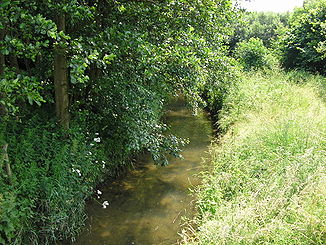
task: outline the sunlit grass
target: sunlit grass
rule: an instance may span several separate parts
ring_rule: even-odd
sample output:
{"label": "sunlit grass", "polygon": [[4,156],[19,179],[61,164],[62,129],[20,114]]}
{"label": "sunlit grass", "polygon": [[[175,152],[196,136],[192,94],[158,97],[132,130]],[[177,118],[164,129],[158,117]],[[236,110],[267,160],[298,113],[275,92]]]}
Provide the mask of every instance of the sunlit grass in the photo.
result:
{"label": "sunlit grass", "polygon": [[270,72],[266,74],[259,73],[247,75],[234,91],[230,93],[220,117],[221,128],[226,132],[218,144],[210,148],[213,158],[211,174],[205,176],[205,181],[198,191],[198,205],[201,216],[198,220],[199,227],[193,238],[188,238],[187,244],[322,244],[326,244],[326,107],[322,97],[326,94],[321,91],[326,82],[324,78],[301,73],[300,82],[296,73]]}

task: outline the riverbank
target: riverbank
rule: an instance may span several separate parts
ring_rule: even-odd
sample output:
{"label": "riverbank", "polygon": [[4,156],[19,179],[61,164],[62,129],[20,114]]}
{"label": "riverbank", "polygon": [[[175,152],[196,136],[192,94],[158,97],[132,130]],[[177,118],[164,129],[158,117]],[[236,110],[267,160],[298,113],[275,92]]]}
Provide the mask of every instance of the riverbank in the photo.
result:
{"label": "riverbank", "polygon": [[211,170],[204,175],[204,184],[197,190],[199,215],[196,221],[199,227],[193,235],[184,236],[185,244],[326,244],[326,168],[326,133],[325,78],[298,72],[283,73],[278,71],[263,73],[247,74],[242,81],[232,88],[227,97],[220,115],[219,124],[222,130],[226,133],[219,139],[219,143],[211,148],[212,161]]}
{"label": "riverbank", "polygon": [[[207,150],[210,144],[212,132],[211,124],[204,113],[200,110],[197,117],[193,116],[191,111],[187,107],[183,99],[170,103],[164,115],[164,120],[170,129],[165,134],[171,134],[184,139],[189,139],[189,144],[185,145],[182,153],[183,158],[168,157],[170,164],[164,167],[155,165],[149,154],[145,154],[137,159],[134,169],[112,182],[103,183],[98,189],[98,198],[89,202],[87,206],[88,217],[85,228],[74,244],[90,244],[94,245],[113,244],[175,244],[179,238],[178,233],[183,222],[181,217],[194,218],[195,212],[193,196],[189,195],[189,190],[200,183],[200,179],[196,174],[202,170],[201,165],[202,158],[207,156]],[[105,209],[101,204],[106,202]],[[67,240],[66,244],[70,244]]]}

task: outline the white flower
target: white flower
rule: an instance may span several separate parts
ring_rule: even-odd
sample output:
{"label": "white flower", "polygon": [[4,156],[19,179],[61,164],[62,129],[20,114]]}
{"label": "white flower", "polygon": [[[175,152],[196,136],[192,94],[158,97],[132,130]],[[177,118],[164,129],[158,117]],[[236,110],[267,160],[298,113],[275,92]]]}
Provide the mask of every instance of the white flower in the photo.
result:
{"label": "white flower", "polygon": [[105,168],[105,164],[103,164],[102,166],[103,170]]}
{"label": "white flower", "polygon": [[96,136],[100,135],[98,134],[100,133],[95,133]]}
{"label": "white flower", "polygon": [[94,146],[93,142],[92,144],[91,142],[90,146]]}
{"label": "white flower", "polygon": [[97,190],[97,194],[100,195],[103,193],[99,190]]}
{"label": "white flower", "polygon": [[102,204],[102,207],[105,209],[109,204],[109,202],[108,201],[104,201]]}
{"label": "white flower", "polygon": [[72,172],[76,172],[80,177],[81,175],[81,171],[78,169],[76,169],[72,168]]}
{"label": "white flower", "polygon": [[96,137],[98,138],[94,138],[94,141],[98,143],[101,141],[100,138],[101,137]]}

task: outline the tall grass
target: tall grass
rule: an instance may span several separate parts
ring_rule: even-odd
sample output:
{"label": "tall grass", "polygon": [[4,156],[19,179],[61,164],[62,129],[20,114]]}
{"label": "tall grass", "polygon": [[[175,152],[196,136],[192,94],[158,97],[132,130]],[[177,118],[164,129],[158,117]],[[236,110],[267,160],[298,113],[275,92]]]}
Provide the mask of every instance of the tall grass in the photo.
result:
{"label": "tall grass", "polygon": [[326,82],[325,78],[310,75],[298,72],[287,73],[279,72],[261,73],[249,74],[229,93],[220,116],[220,126],[225,132],[219,143],[211,147],[212,161],[212,171],[204,173],[204,183],[197,191],[200,216],[197,221],[199,228],[192,237],[185,237],[186,244],[326,244],[326,106],[322,97],[325,93],[319,93]]}

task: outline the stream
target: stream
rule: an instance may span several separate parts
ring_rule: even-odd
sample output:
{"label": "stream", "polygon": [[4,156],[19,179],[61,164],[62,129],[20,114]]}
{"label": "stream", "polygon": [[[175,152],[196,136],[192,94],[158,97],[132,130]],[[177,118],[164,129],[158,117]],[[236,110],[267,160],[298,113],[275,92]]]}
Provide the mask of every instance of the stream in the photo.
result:
{"label": "stream", "polygon": [[[201,163],[203,158],[207,157],[206,153],[212,138],[212,126],[203,111],[196,118],[183,102],[178,101],[172,104],[164,115],[165,121],[170,127],[169,133],[189,139],[190,143],[184,147],[183,155],[184,159],[169,158],[170,164],[165,167],[155,166],[150,156],[144,156],[138,159],[137,167],[126,175],[101,187],[102,197],[97,201],[89,201],[87,208],[88,218],[84,231],[73,245],[169,245],[176,244],[180,238],[179,234],[184,217],[191,218],[195,215],[194,201],[188,189],[200,184],[200,179],[195,175],[200,172],[202,167]],[[105,209],[101,205],[105,200],[109,203]]]}

